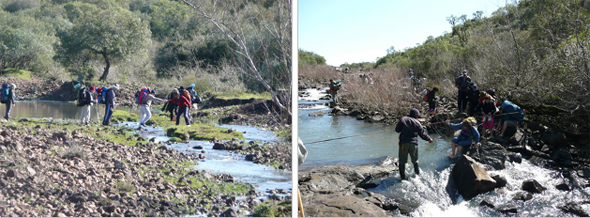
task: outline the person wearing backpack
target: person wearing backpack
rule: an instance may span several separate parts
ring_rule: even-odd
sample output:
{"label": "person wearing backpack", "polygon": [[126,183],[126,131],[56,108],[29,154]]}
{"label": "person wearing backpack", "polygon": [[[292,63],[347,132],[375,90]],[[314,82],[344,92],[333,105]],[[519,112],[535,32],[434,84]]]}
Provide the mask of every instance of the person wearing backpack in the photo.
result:
{"label": "person wearing backpack", "polygon": [[469,105],[469,116],[474,116],[474,114],[477,114],[478,110],[477,112],[476,108],[479,103],[479,98],[480,92],[476,84],[471,84],[467,92],[467,97]]}
{"label": "person wearing backpack", "polygon": [[78,97],[84,99],[80,101],[82,103],[77,105],[80,107],[81,126],[82,125],[88,125],[90,121],[91,110],[91,106],[97,102],[93,99],[93,95],[95,91],[95,87],[93,86],[89,86],[91,87],[87,90],[83,88],[81,88],[81,95],[83,95]]}
{"label": "person wearing backpack", "polygon": [[[116,84],[111,88],[106,91],[105,106],[105,115],[103,121],[103,125],[110,125],[111,118],[115,107],[116,107],[116,101],[115,90],[119,90],[119,86]],[[104,91],[104,86],[103,88],[103,93]]]}
{"label": "person wearing backpack", "polygon": [[140,113],[141,111],[140,120],[140,126],[144,126],[145,128],[145,123],[150,119],[152,115],[150,109],[150,108],[152,101],[156,101],[165,102],[166,100],[155,97],[156,93],[156,91],[152,89],[145,99],[144,98],[144,103],[139,105]]}
{"label": "person wearing backpack", "polygon": [[452,128],[456,130],[462,129],[460,135],[452,139],[452,154],[448,155],[448,159],[449,158],[453,159],[459,157],[462,153],[462,147],[468,147],[464,149],[466,149],[473,144],[477,145],[480,139],[480,135],[476,127],[472,121],[468,119],[464,119],[461,123],[454,124],[447,120],[446,123]]}
{"label": "person wearing backpack", "polygon": [[[170,120],[172,121],[176,121],[175,112],[177,113],[178,105],[177,103],[166,102],[163,107],[162,110],[162,111],[171,113],[170,114]],[[174,88],[172,92],[168,94],[169,95],[165,98],[168,100],[176,98],[179,94],[179,92],[178,88]]]}
{"label": "person wearing backpack", "polygon": [[191,105],[194,110],[197,110],[198,108],[198,104],[201,103],[196,91],[194,90],[195,84],[191,84],[186,90],[188,92],[189,92],[191,99]]}
{"label": "person wearing backpack", "polygon": [[176,125],[179,125],[179,122],[182,114],[184,116],[187,126],[191,126],[189,116],[189,110],[191,106],[190,97],[190,96],[187,91],[186,93],[181,85],[181,88],[183,91],[179,93],[178,97],[173,99],[168,100],[168,102],[175,103],[177,103],[179,108],[178,107],[178,112],[176,118]]}
{"label": "person wearing backpack", "polygon": [[436,92],[440,91],[438,90],[440,89],[436,86],[435,86],[431,89],[427,89],[427,94],[426,92],[425,99],[427,103],[428,101],[429,108],[428,115],[430,116],[434,116],[436,108]]}
{"label": "person wearing backpack", "polygon": [[476,108],[476,111],[481,111],[482,118],[483,124],[483,138],[486,138],[487,134],[486,128],[490,131],[490,135],[492,134],[493,130],[494,117],[497,109],[495,105],[495,99],[492,98],[490,94],[485,94],[484,99],[484,101],[479,104]]}
{"label": "person wearing backpack", "polygon": [[515,104],[507,100],[505,100],[501,105],[500,109],[499,107],[499,112],[501,116],[501,120],[498,124],[496,131],[500,131],[500,137],[503,137],[505,132],[508,127],[515,127],[517,121],[520,121],[524,119],[524,114],[521,108]]}
{"label": "person wearing backpack", "polygon": [[15,102],[14,100],[16,99],[14,91],[16,89],[16,85],[14,84],[9,85],[5,83],[2,86],[2,91],[0,95],[1,103],[7,104],[6,105],[6,110],[4,118],[7,120],[10,120],[10,112],[13,106],[15,106]]}
{"label": "person wearing backpack", "polygon": [[337,95],[340,88],[340,83],[334,80],[335,79],[330,79],[330,84],[329,86],[330,90],[330,94],[333,100],[334,104],[338,104],[339,102],[338,98],[337,100]]}
{"label": "person wearing backpack", "polygon": [[467,91],[471,82],[471,78],[467,75],[467,71],[463,69],[462,75],[455,80],[455,85],[458,89],[458,108],[459,112],[465,111],[465,110],[467,106]]}

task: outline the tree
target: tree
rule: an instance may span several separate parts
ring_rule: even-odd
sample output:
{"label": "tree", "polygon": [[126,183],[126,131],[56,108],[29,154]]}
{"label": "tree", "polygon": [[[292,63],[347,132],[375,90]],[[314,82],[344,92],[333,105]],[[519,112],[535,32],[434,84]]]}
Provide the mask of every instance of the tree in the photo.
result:
{"label": "tree", "polygon": [[142,22],[137,15],[129,11],[119,7],[114,7],[105,9],[97,9],[97,11],[87,11],[78,18],[74,20],[74,25],[61,40],[67,54],[72,55],[86,55],[90,58],[98,59],[102,58],[105,62],[105,67],[100,80],[106,81],[111,63],[128,59],[136,55],[141,55],[146,53],[146,49],[151,43],[151,33],[146,23]]}
{"label": "tree", "polygon": [[[247,1],[233,0],[221,1],[213,0],[209,2],[201,1],[181,0],[195,10],[200,15],[206,18],[229,40],[235,45],[236,59],[242,70],[260,82],[266,90],[270,92],[274,103],[287,118],[291,119],[290,107],[284,106],[292,103],[288,93],[281,98],[278,93],[278,89],[290,89],[291,79],[291,1]],[[267,73],[266,79],[262,74]]]}

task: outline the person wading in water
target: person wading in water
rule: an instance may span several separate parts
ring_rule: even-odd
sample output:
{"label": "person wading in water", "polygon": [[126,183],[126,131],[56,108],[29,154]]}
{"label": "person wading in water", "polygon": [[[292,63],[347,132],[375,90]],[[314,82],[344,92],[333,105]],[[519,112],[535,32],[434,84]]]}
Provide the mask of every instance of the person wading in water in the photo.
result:
{"label": "person wading in water", "polygon": [[400,177],[403,181],[405,178],[405,166],[407,159],[408,153],[414,166],[414,170],[417,175],[421,172],[419,171],[418,158],[418,147],[417,149],[418,141],[417,136],[418,136],[432,144],[433,140],[428,134],[426,134],[424,129],[420,123],[417,119],[420,113],[417,109],[413,108],[410,112],[409,116],[402,117],[396,126],[395,131],[400,133],[399,144],[399,169]]}

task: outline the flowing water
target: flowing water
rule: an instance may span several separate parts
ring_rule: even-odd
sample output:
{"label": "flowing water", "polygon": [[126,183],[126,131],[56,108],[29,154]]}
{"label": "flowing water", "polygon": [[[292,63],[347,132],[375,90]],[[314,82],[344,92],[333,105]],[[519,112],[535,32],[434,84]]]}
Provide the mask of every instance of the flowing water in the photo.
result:
{"label": "flowing water", "polygon": [[[368,190],[396,199],[403,199],[418,203],[420,206],[410,215],[415,216],[505,216],[490,208],[478,206],[481,201],[485,198],[489,199],[496,207],[507,205],[515,205],[519,212],[517,216],[572,216],[561,211],[558,207],[572,201],[577,202],[589,201],[590,188],[579,189],[575,188],[571,191],[558,191],[555,186],[563,182],[567,183],[569,179],[564,179],[560,172],[539,167],[525,160],[520,163],[506,162],[506,169],[487,172],[491,174],[504,176],[508,181],[508,187],[503,194],[494,191],[480,195],[470,200],[463,200],[461,196],[454,205],[446,190],[448,180],[453,164],[446,156],[451,153],[450,138],[432,134],[434,142],[430,143],[419,139],[419,160],[421,172],[419,176],[414,175],[413,168],[409,162],[406,166],[406,174],[410,178],[403,181],[399,179],[399,173],[395,172],[390,176],[378,182],[380,186]],[[324,115],[320,117],[312,117],[308,114],[320,111],[327,112],[331,110],[326,105],[327,101],[318,100],[325,92],[313,89],[300,92],[299,105],[298,132],[308,151],[307,159],[299,168],[303,170],[320,165],[357,165],[369,163],[373,163],[375,159],[385,156],[398,157],[398,149],[399,135],[393,131],[378,134],[364,135],[360,134],[393,129],[393,125],[373,124],[357,120],[353,117]],[[518,192],[523,181],[529,179],[534,179],[548,189],[540,194],[534,194],[532,199],[524,202],[512,200],[513,196]],[[329,139],[357,135],[353,137],[317,143],[311,143]],[[580,204],[585,211],[590,211],[590,204]]]}
{"label": "flowing water", "polygon": [[[201,150],[192,149],[194,146],[199,145],[203,146],[205,151],[206,159],[196,163],[195,168],[209,171],[214,174],[229,174],[235,177],[237,180],[255,185],[258,192],[265,192],[271,189],[282,189],[290,191],[292,182],[291,171],[277,170],[267,166],[256,164],[246,161],[244,155],[240,155],[229,151],[213,150],[213,144],[205,141],[191,141],[188,143],[173,144],[172,146],[182,152],[191,153],[200,153]],[[79,109],[74,102],[46,101],[16,101],[16,105],[11,112],[11,117],[16,118],[42,118],[65,119],[79,119]],[[237,131],[246,132],[244,135],[247,141],[253,140],[257,141],[270,142],[280,140],[273,132],[262,130],[256,127],[229,125],[222,125],[222,127],[235,129]],[[160,128],[147,127],[146,130],[138,132],[148,138],[157,137],[162,141],[168,141],[170,138],[165,136],[165,132]],[[104,105],[94,105],[92,108],[92,120],[102,121],[104,115]],[[135,108],[118,108],[137,114],[140,112]],[[132,127],[138,127],[138,122],[126,122],[121,125],[128,125]],[[0,107],[0,112],[5,113],[4,107]]]}

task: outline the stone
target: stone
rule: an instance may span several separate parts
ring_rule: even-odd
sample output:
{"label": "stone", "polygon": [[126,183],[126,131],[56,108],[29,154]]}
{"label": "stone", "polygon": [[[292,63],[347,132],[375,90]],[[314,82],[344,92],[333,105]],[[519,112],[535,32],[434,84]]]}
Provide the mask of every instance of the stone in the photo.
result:
{"label": "stone", "polygon": [[472,198],[480,194],[485,193],[494,189],[497,185],[495,180],[489,176],[486,170],[482,167],[474,160],[470,157],[466,155],[462,155],[453,168],[451,173],[459,194],[460,194],[467,200]]}
{"label": "stone", "polygon": [[528,192],[521,191],[521,192],[516,193],[514,197],[513,196],[513,200],[519,200],[526,201],[532,199],[532,194]]}
{"label": "stone", "polygon": [[497,185],[496,184],[496,188],[501,188],[506,186],[507,185],[507,181],[506,178],[503,177],[499,175],[494,175],[496,176],[492,176],[492,180],[493,179],[495,180]]}
{"label": "stone", "polygon": [[512,205],[504,205],[506,206],[502,206],[496,209],[496,211],[497,211],[504,214],[518,213],[517,208],[516,206]]}
{"label": "stone", "polygon": [[492,202],[488,199],[486,198],[487,199],[483,199],[482,201],[479,205],[479,206],[483,206],[492,208],[496,208],[495,207]]}
{"label": "stone", "polygon": [[151,137],[153,138],[149,139],[149,142],[156,143],[154,144],[158,144],[162,141],[157,137]]}
{"label": "stone", "polygon": [[28,173],[29,171],[30,176],[35,176],[36,172],[34,169],[28,166],[27,169]]}
{"label": "stone", "polygon": [[215,143],[213,147],[213,149],[218,150],[225,150],[225,145],[222,143]]}
{"label": "stone", "polygon": [[203,146],[199,145],[195,146],[194,145],[193,149],[203,149]]}
{"label": "stone", "polygon": [[315,117],[320,117],[324,116],[325,112],[319,111],[317,112],[313,112],[308,115],[308,116]]}
{"label": "stone", "polygon": [[544,187],[535,180],[534,179],[531,179],[523,181],[521,189],[532,193],[540,193],[546,190],[546,188]]}
{"label": "stone", "polygon": [[564,191],[569,191],[572,189],[565,183],[561,183],[557,185],[556,184],[556,189]]}
{"label": "stone", "polygon": [[71,135],[72,135],[73,138],[82,138],[84,137],[83,132],[81,129],[76,129],[78,130],[74,130]]}
{"label": "stone", "polygon": [[570,202],[565,205],[560,207],[559,208],[564,212],[569,213],[582,217],[588,217],[589,215],[578,203],[572,202]]}
{"label": "stone", "polygon": [[478,149],[473,147],[469,149],[465,154],[472,158],[479,163],[487,165],[496,170],[500,170],[505,168],[505,162],[507,158],[508,151],[500,144],[487,141],[488,142],[481,142]]}
{"label": "stone", "polygon": [[115,169],[122,170],[123,170],[127,169],[127,165],[124,163],[120,161],[115,161]]}
{"label": "stone", "polygon": [[77,203],[85,202],[89,199],[86,196],[80,193],[76,193],[78,194],[75,194],[69,197],[68,199],[70,202]]}

